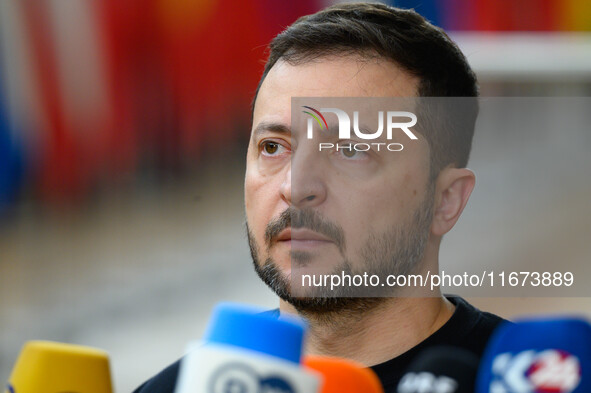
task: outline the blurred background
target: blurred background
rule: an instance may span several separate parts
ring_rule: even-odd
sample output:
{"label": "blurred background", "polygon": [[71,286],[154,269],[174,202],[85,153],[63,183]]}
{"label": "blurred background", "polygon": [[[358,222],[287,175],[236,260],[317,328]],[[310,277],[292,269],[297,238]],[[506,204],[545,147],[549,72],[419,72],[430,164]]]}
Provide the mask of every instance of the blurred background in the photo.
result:
{"label": "blurred background", "polygon": [[[278,302],[252,271],[244,230],[243,193],[244,158],[250,127],[250,103],[265,61],[265,48],[270,39],[296,19],[332,3],[325,0],[280,1],[276,0],[0,0],[0,381],[6,381],[23,342],[33,339],[46,339],[100,347],[110,352],[116,392],[127,392],[181,356],[187,342],[200,336],[214,304],[224,299],[275,307]],[[477,186],[464,217],[443,243],[442,262],[478,260],[508,269],[519,262],[572,266],[590,262],[591,182],[589,100],[577,100],[582,117],[574,128],[556,127],[555,134],[503,129],[485,123],[475,138],[471,166],[478,174]],[[408,0],[389,3],[415,10],[451,33],[479,76],[482,96],[591,97],[591,3],[586,0]],[[509,318],[530,313],[567,312],[591,315],[591,297],[557,298],[471,298],[476,305]]]}

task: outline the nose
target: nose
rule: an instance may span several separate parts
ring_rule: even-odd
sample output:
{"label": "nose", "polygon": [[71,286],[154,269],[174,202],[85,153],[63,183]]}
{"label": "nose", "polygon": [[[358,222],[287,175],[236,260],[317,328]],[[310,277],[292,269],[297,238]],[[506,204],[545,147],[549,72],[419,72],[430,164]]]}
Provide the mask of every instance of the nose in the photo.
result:
{"label": "nose", "polygon": [[283,183],[281,186],[281,191],[282,197],[287,204],[302,209],[316,207],[324,202],[327,196],[327,187],[324,175],[327,171],[323,171],[321,159],[318,155],[310,154],[304,155],[304,151],[299,152],[292,154],[291,164],[288,169]]}

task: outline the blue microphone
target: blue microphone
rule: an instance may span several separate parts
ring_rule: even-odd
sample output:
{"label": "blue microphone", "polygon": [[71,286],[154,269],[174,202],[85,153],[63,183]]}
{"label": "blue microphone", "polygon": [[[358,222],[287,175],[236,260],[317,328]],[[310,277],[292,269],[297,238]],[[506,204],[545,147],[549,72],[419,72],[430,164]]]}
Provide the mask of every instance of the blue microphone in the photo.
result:
{"label": "blue microphone", "polygon": [[524,320],[514,323],[506,323],[498,328],[492,336],[481,363],[477,380],[477,393],[591,393],[591,326],[587,321],[577,318],[544,318]]}
{"label": "blue microphone", "polygon": [[223,303],[216,307],[202,342],[189,352],[182,361],[175,393],[223,393],[232,392],[249,393],[270,392],[293,393],[317,393],[321,382],[318,375],[301,367],[301,359],[305,327],[302,321],[293,317],[284,317],[278,318],[257,308],[229,303]]}

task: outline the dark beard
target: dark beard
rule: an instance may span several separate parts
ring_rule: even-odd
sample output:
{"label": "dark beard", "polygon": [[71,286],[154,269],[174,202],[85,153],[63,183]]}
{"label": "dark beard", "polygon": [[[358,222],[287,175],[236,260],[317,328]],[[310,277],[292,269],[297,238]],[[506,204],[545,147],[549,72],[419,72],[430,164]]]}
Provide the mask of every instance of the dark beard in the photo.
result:
{"label": "dark beard", "polygon": [[[268,286],[283,300],[290,304],[301,314],[307,317],[316,316],[316,320],[321,315],[330,320],[330,314],[337,313],[349,312],[355,315],[359,315],[366,311],[373,309],[377,305],[383,303],[386,297],[349,297],[335,296],[335,292],[327,293],[323,296],[319,293],[314,294],[314,296],[304,297],[292,296],[291,285],[290,279],[283,276],[271,259],[267,259],[261,267],[253,256],[254,268],[261,280]],[[253,250],[251,246],[251,255]]]}
{"label": "dark beard", "polygon": [[[283,276],[273,260],[269,258],[262,264],[259,258],[257,246],[247,224],[247,235],[255,270],[262,281],[272,289],[280,298],[293,306],[297,311],[306,316],[324,317],[329,318],[332,313],[360,315],[375,308],[389,297],[396,296],[398,292],[396,287],[371,287],[339,286],[333,290],[323,286],[306,288],[305,296],[294,295],[292,284],[295,278]],[[434,183],[431,183],[423,201],[415,211],[410,222],[392,229],[382,235],[370,234],[367,242],[360,252],[365,263],[361,268],[369,274],[374,274],[380,277],[380,283],[385,283],[387,275],[408,275],[419,269],[418,262],[422,259],[429,236],[433,212]],[[320,219],[313,212],[297,210],[289,207],[279,218],[268,225],[265,235],[268,250],[271,246],[272,238],[286,227],[306,227],[326,235],[330,235],[342,252],[345,246],[341,229]],[[333,274],[339,275],[343,272],[350,275],[363,274],[363,270],[354,272],[351,261],[346,260],[334,269]],[[307,265],[306,256],[292,253],[292,274]]]}

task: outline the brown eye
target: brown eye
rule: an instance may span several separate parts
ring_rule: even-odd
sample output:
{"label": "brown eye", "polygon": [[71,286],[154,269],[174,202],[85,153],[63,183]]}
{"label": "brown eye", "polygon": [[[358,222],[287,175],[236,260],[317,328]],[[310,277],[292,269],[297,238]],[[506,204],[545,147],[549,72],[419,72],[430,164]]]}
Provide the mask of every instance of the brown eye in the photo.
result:
{"label": "brown eye", "polygon": [[279,149],[279,144],[274,142],[268,142],[270,141],[263,143],[263,149],[266,154],[272,155],[276,153]]}
{"label": "brown eye", "polygon": [[350,158],[354,157],[357,153],[357,151],[351,146],[348,147],[350,148],[346,148],[342,149],[342,152],[345,157]]}

